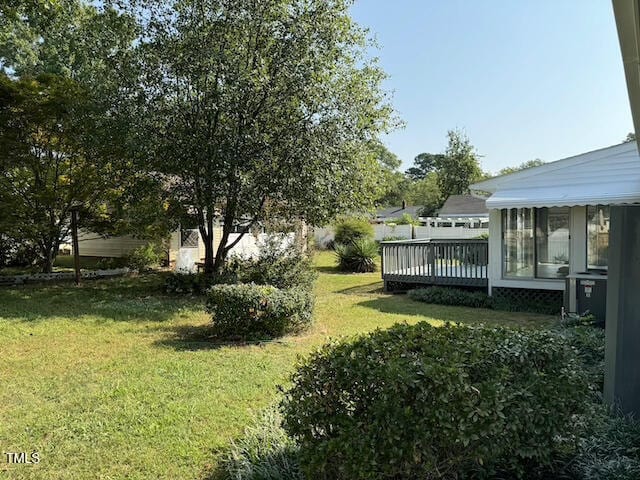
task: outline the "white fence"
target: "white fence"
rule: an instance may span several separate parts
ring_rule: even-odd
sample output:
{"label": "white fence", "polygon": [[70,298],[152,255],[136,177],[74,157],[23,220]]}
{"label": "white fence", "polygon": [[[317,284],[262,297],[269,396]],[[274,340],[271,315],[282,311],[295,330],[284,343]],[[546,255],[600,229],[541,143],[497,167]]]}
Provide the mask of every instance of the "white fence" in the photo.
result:
{"label": "white fence", "polygon": [[[259,254],[260,249],[265,243],[271,235],[262,233],[257,235],[257,237],[250,233],[246,233],[241,239],[231,250],[228,255],[232,256],[254,257]],[[282,247],[289,246],[295,239],[295,233],[290,233],[288,234],[279,235]],[[229,237],[227,244],[228,245],[234,242],[241,234],[236,233],[232,233]]]}
{"label": "white fence", "polygon": [[442,227],[420,226],[416,226],[414,229],[414,238],[419,239],[423,238],[438,239],[473,239],[483,235],[488,235],[489,231],[488,228],[476,228],[454,227]]}
{"label": "white fence", "polygon": [[[424,238],[437,239],[471,239],[476,238],[482,235],[488,235],[488,228],[443,227],[400,225],[374,224],[374,239],[380,241],[392,237],[399,239],[420,239]],[[314,236],[317,246],[324,247],[335,239],[335,233],[332,227],[314,228]]]}

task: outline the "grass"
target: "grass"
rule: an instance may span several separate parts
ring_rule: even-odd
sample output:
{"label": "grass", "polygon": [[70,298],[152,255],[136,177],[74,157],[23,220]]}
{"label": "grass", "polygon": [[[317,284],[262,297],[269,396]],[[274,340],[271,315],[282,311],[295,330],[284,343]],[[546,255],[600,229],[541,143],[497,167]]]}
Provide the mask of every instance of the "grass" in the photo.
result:
{"label": "grass", "polygon": [[[258,345],[216,345],[204,340],[209,319],[200,300],[165,296],[162,292],[160,275],[87,282],[80,287],[64,284],[0,289],[0,439],[0,478],[27,479],[178,479],[209,478],[215,467],[216,456],[250,420],[254,412],[277,399],[277,385],[284,385],[298,358],[330,337],[358,334],[402,322],[426,320],[438,326],[445,321],[475,322],[536,328],[548,326],[554,319],[539,315],[429,305],[409,300],[406,296],[383,294],[379,274],[341,274],[336,271],[332,254],[324,251],[315,258],[319,272],[315,326],[303,335]],[[37,465],[6,464],[4,452],[39,451],[41,460]]]}

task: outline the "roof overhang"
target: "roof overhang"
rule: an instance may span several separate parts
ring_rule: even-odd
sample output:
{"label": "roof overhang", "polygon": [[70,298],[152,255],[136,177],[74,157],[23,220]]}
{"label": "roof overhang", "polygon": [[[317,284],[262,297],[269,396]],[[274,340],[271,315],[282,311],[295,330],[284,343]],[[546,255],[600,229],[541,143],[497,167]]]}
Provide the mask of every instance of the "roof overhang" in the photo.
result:
{"label": "roof overhang", "polygon": [[579,206],[602,204],[607,205],[620,205],[640,203],[639,186],[632,182],[624,184],[618,184],[616,190],[611,190],[609,185],[591,185],[587,190],[581,186],[557,187],[542,187],[499,190],[487,200],[487,208],[492,209],[519,208],[564,207]]}
{"label": "roof overhang", "polygon": [[[635,131],[640,136],[640,6],[638,0],[612,0],[614,13],[617,27],[628,92]],[[640,138],[636,137],[636,141],[640,150]]]}

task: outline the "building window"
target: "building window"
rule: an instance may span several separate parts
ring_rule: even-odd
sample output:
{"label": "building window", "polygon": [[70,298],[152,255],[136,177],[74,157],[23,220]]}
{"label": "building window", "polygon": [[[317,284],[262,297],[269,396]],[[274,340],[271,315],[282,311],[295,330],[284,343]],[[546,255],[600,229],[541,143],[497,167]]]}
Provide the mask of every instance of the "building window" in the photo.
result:
{"label": "building window", "polygon": [[597,205],[597,206],[587,206],[587,269],[606,270],[608,267],[609,228],[610,226],[610,210],[609,206]]}
{"label": "building window", "polygon": [[519,278],[539,278],[552,279],[565,277],[569,272],[569,208],[520,208],[503,210],[503,276]]}
{"label": "building window", "polygon": [[563,208],[540,208],[535,210],[536,229],[535,233],[536,241],[536,278],[563,278],[567,276],[569,272],[569,207]]}
{"label": "building window", "polygon": [[503,236],[504,240],[503,251],[503,274],[507,277],[533,277],[534,271],[534,240],[533,217],[533,210],[528,208],[520,208],[516,209],[508,209],[503,211]]}
{"label": "building window", "polygon": [[199,244],[199,231],[195,229],[181,229],[180,233],[181,235],[181,240],[180,244],[181,248],[198,248]]}

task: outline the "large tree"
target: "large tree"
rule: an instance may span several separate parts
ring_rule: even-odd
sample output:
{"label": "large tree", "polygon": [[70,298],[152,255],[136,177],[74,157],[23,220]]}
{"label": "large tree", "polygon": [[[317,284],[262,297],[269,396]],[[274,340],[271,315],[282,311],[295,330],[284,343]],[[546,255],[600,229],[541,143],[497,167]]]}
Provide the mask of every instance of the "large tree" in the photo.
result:
{"label": "large tree", "polygon": [[443,199],[445,199],[452,195],[468,194],[469,190],[469,185],[481,179],[484,175],[480,167],[477,153],[466,134],[462,131],[457,129],[448,131],[448,144],[444,154],[439,161],[438,170],[438,183]]}
{"label": "large tree", "polygon": [[[179,0],[167,1],[129,2],[129,9],[139,5],[137,16],[145,25],[139,44],[141,59],[139,118],[144,126],[145,151],[151,152],[151,160],[143,166],[163,176],[174,197],[197,224],[205,245],[205,272],[219,272],[233,244],[228,238],[239,220],[250,226],[266,219],[268,212],[319,224],[340,213],[370,205],[376,197],[380,166],[369,146],[390,125],[391,111],[380,85],[386,75],[366,56],[368,45],[365,33],[349,16],[350,0]],[[214,252],[213,232],[217,216],[224,222],[220,247]]]}
{"label": "large tree", "polygon": [[406,175],[414,181],[424,180],[429,174],[437,172],[441,167],[443,161],[444,155],[442,154],[421,153],[414,158],[414,166],[410,168],[406,171]]}
{"label": "large tree", "polygon": [[380,181],[381,193],[375,202],[377,206],[396,206],[401,204],[406,198],[408,189],[410,185],[410,180],[398,169],[401,165],[401,160],[382,143],[376,140],[370,143],[370,147],[380,167],[381,171]]}
{"label": "large tree", "polygon": [[118,211],[115,205],[153,190],[134,188],[133,181],[140,178],[127,156],[128,144],[135,141],[129,115],[118,110],[116,99],[125,94],[122,79],[127,70],[121,67],[130,62],[137,27],[133,19],[109,8],[97,9],[78,0],[18,2],[0,16],[0,67],[5,71],[0,78],[2,105],[0,116],[1,141],[0,156],[0,233],[33,247],[45,271],[50,271],[59,245],[68,235],[71,207],[81,209],[82,224],[104,224]]}

